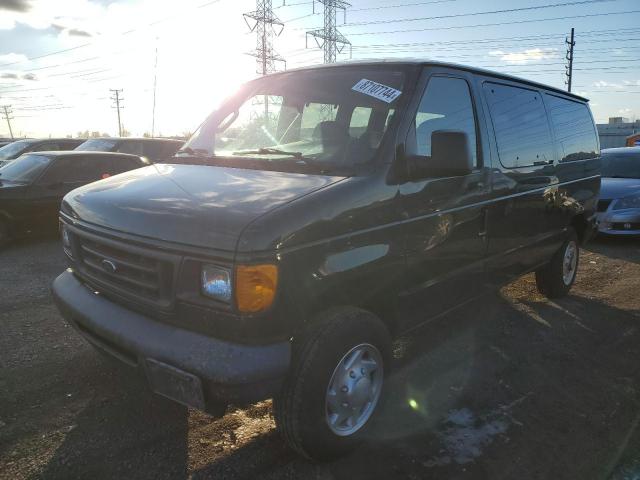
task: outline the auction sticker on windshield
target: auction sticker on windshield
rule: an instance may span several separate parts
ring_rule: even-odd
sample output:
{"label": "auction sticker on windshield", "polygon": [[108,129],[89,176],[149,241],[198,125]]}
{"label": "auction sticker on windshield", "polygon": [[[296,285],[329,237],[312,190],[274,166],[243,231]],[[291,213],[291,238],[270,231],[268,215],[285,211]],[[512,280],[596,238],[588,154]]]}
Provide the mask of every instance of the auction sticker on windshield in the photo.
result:
{"label": "auction sticker on windshield", "polygon": [[400,96],[402,92],[394,88],[366,79],[362,79],[353,86],[352,90],[359,92],[385,102],[390,103]]}

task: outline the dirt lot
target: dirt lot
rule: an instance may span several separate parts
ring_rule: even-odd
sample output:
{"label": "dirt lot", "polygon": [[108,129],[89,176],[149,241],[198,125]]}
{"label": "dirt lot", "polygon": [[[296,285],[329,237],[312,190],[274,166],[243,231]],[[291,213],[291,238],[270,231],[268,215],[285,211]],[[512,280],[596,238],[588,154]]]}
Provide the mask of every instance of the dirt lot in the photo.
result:
{"label": "dirt lot", "polygon": [[583,252],[581,271],[571,296],[553,303],[537,295],[531,276],[424,328],[414,338],[397,341],[395,370],[381,414],[367,444],[346,458],[320,466],[300,459],[283,446],[274,429],[270,402],[231,411],[218,421],[153,395],[138,379],[114,369],[63,322],[49,298],[49,283],[65,266],[58,240],[29,241],[0,251],[0,478],[258,478],[369,479],[373,478],[524,479],[639,479],[640,471],[640,241],[597,241]]}

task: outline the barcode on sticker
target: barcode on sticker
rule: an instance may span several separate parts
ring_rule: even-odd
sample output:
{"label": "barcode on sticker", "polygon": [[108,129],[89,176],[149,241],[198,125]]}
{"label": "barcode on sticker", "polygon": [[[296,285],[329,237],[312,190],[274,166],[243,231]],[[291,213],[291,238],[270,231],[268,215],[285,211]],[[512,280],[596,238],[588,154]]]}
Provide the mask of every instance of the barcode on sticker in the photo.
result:
{"label": "barcode on sticker", "polygon": [[393,88],[367,79],[362,79],[353,86],[352,90],[359,92],[390,104],[403,92]]}

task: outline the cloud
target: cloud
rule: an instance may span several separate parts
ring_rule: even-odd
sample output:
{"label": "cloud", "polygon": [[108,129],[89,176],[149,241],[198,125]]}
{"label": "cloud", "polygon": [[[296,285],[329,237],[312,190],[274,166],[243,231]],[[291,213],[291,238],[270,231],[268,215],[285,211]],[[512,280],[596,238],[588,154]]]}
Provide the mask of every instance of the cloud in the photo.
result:
{"label": "cloud", "polygon": [[73,36],[86,37],[90,37],[93,35],[92,34],[84,30],[73,28],[67,30],[68,35]]}
{"label": "cloud", "polygon": [[70,28],[60,24],[56,23],[51,23],[51,27],[59,33],[65,33],[70,36],[85,37],[92,37],[91,33],[85,30],[77,28]]}
{"label": "cloud", "polygon": [[22,62],[27,61],[27,57],[22,54],[10,53],[8,54],[0,55],[0,65]]}
{"label": "cloud", "polygon": [[524,64],[530,62],[534,62],[557,57],[557,48],[535,48],[533,49],[528,49],[521,51],[506,52],[501,50],[490,51],[488,55],[493,56],[500,57],[500,59],[509,63],[520,64]]}
{"label": "cloud", "polygon": [[35,74],[31,73],[22,74],[13,72],[4,72],[0,73],[0,79],[9,79],[16,80],[20,79],[24,80],[33,81],[39,80],[38,79]]}
{"label": "cloud", "polygon": [[92,22],[92,26],[98,26],[98,21],[104,14],[107,8],[90,0],[66,0],[62,1],[42,0],[0,0],[0,10],[6,10],[0,17],[0,29],[11,30],[18,24],[25,25],[34,29],[44,30],[52,27],[60,33],[65,33],[76,36],[88,36],[89,30],[86,26],[88,22]]}
{"label": "cloud", "polygon": [[630,116],[633,112],[634,111],[630,108],[624,108],[618,110],[618,113],[624,116]]}
{"label": "cloud", "polygon": [[6,10],[16,12],[21,12],[23,13],[29,11],[31,7],[29,0],[0,0],[0,10]]}
{"label": "cloud", "polygon": [[608,87],[613,88],[620,88],[622,85],[615,83],[608,82],[603,80],[600,80],[593,83],[593,86],[599,88],[604,88]]}
{"label": "cloud", "polygon": [[623,82],[625,86],[640,86],[640,80],[625,80]]}

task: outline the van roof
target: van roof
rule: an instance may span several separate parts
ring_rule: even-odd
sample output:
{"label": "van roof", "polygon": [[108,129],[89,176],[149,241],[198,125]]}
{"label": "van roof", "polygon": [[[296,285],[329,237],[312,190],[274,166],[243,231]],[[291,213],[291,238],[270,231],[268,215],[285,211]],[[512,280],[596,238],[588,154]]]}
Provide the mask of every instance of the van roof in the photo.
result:
{"label": "van roof", "polygon": [[519,77],[480,68],[450,62],[446,62],[426,59],[406,58],[384,58],[382,59],[373,59],[339,62],[332,64],[323,64],[301,67],[277,73],[276,75],[295,71],[311,70],[321,68],[342,68],[355,65],[359,66],[368,65],[372,66],[384,64],[409,65],[420,65],[425,66],[429,65],[447,67],[484,75],[518,82],[539,88],[543,88],[587,103],[588,99],[561,89]]}

